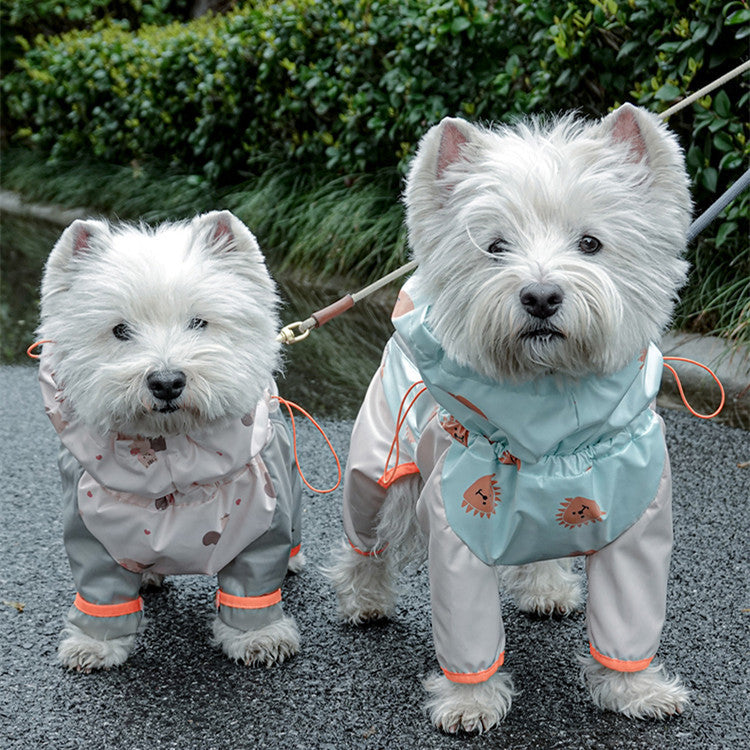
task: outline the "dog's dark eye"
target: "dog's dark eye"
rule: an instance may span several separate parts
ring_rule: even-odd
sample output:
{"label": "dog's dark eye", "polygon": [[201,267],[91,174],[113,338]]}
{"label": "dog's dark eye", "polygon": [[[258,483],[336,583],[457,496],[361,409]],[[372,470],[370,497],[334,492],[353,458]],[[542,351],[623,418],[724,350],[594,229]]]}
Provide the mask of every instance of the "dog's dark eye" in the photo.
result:
{"label": "dog's dark eye", "polygon": [[133,335],[133,331],[126,323],[122,322],[114,326],[112,330],[113,335],[118,339],[122,341],[127,341],[131,339]]}
{"label": "dog's dark eye", "polygon": [[589,235],[584,235],[579,242],[579,250],[587,254],[595,254],[601,249],[602,243],[596,238]]}
{"label": "dog's dark eye", "polygon": [[207,327],[208,323],[207,321],[198,317],[193,317],[188,324],[188,328],[192,330],[199,330],[203,329]]}
{"label": "dog's dark eye", "polygon": [[505,252],[509,249],[509,245],[507,241],[502,238],[497,238],[487,247],[487,252],[492,255],[499,255]]}

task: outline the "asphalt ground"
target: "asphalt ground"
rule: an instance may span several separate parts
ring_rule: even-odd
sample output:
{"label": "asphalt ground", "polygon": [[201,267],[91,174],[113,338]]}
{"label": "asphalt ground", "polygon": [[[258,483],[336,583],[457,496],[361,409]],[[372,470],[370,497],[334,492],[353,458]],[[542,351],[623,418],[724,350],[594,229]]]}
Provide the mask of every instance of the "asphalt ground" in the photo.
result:
{"label": "asphalt ground", "polygon": [[[90,675],[66,671],[55,662],[58,631],[75,592],[62,544],[58,474],[55,459],[57,439],[42,409],[34,367],[0,367],[0,426],[2,482],[0,537],[0,620],[5,646],[0,652],[0,748],[128,748],[307,750],[474,748],[737,748],[746,745],[750,731],[748,712],[748,584],[747,541],[750,466],[750,432],[697,420],[683,411],[665,411],[674,480],[675,542],[666,626],[659,655],[671,670],[679,672],[695,694],[689,713],[665,722],[631,720],[595,708],[579,681],[575,657],[586,650],[583,615],[557,620],[530,619],[506,602],[507,664],[521,692],[503,725],[482,736],[446,736],[433,729],[421,708],[424,695],[420,680],[437,668],[431,641],[426,570],[407,571],[403,578],[403,594],[394,620],[358,629],[337,623],[334,597],[319,569],[341,536],[340,491],[322,497],[306,491],[303,544],[309,565],[300,575],[288,578],[284,588],[285,612],[296,617],[302,636],[302,651],[285,664],[269,669],[237,666],[208,645],[215,581],[195,575],[169,579],[163,589],[145,593],[148,623],[124,667]],[[333,465],[314,429],[302,425],[299,444],[302,466],[312,483],[326,486],[333,477]],[[344,461],[351,421],[328,421],[322,423]]]}

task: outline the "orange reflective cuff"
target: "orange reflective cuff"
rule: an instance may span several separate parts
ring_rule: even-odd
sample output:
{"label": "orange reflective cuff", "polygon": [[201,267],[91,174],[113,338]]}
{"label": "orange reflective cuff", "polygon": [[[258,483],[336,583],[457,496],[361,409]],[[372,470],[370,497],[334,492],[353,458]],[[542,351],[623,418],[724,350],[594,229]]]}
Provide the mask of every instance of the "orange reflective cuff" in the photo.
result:
{"label": "orange reflective cuff", "polygon": [[301,543],[291,549],[289,557],[291,558],[297,555],[301,550]]}
{"label": "orange reflective cuff", "polygon": [[350,540],[348,540],[351,547],[356,553],[365,557],[371,557],[379,555],[386,549],[387,545],[378,550],[369,551],[365,551],[361,550],[354,545]]}
{"label": "orange reflective cuff", "polygon": [[219,589],[216,596],[216,606],[226,606],[239,609],[260,609],[272,606],[282,601],[281,590],[280,588],[266,595],[244,597],[231,595],[226,593]]}
{"label": "orange reflective cuff", "polygon": [[379,478],[377,483],[382,487],[387,488],[397,480],[405,476],[419,473],[419,469],[415,462],[410,462],[408,463],[400,464],[392,469],[388,470]]}
{"label": "orange reflective cuff", "polygon": [[605,656],[600,653],[590,643],[590,652],[594,659],[606,667],[613,670],[621,672],[635,672],[644,670],[649,666],[654,657],[649,657],[645,659],[634,661],[621,660]]}
{"label": "orange reflective cuff", "polygon": [[483,682],[490,678],[504,662],[504,652],[502,652],[496,661],[487,669],[473,673],[466,673],[452,672],[442,668],[445,675],[450,681],[463,684],[475,684]]}
{"label": "orange reflective cuff", "polygon": [[143,610],[143,602],[141,597],[118,604],[103,605],[99,605],[88,602],[77,593],[74,602],[74,606],[84,614],[96,617],[115,617],[132,614]]}

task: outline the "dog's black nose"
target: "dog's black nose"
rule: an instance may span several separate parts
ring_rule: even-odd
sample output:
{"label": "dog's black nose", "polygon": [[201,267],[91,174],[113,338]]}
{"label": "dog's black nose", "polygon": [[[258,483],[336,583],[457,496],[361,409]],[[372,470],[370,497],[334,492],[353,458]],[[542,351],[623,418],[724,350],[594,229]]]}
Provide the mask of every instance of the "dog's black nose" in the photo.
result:
{"label": "dog's black nose", "polygon": [[147,377],[146,381],[149,389],[155,398],[167,401],[171,401],[177,399],[183,391],[186,384],[186,377],[184,373],[179,371],[164,370],[150,373]]}
{"label": "dog's black nose", "polygon": [[542,319],[550,317],[558,310],[564,299],[564,294],[561,288],[555,284],[532,283],[523,288],[520,293],[520,300],[522,305],[527,312],[533,316]]}

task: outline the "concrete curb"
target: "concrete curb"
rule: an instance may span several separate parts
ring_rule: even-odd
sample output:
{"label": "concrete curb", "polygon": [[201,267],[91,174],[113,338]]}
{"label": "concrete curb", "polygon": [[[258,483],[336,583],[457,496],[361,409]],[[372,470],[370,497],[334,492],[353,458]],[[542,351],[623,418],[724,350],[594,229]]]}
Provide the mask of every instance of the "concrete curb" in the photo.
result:
{"label": "concrete curb", "polygon": [[0,190],[0,211],[18,217],[44,221],[64,228],[77,219],[83,219],[98,215],[94,212],[83,208],[67,209],[61,206],[30,203],[25,201],[20,194],[7,190]]}
{"label": "concrete curb", "polygon": [[[726,400],[723,410],[715,419],[719,422],[732,426],[750,430],[750,348],[743,346],[732,348],[726,340],[717,337],[677,332],[672,332],[663,337],[661,347],[663,355],[688,358],[710,367],[716,374],[724,387]],[[709,373],[701,368],[683,362],[672,362],[671,364],[678,373],[686,396],[693,409],[701,413],[712,413],[718,406],[720,397],[718,387]],[[657,403],[664,408],[684,409],[675,380],[671,373],[665,368]]]}

